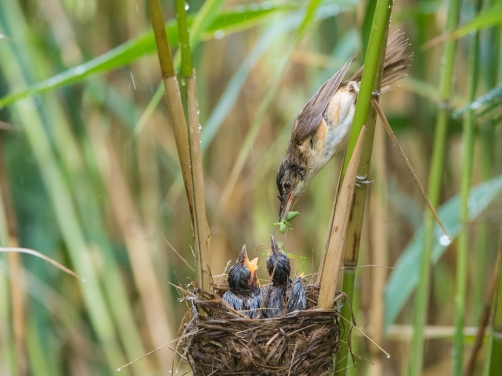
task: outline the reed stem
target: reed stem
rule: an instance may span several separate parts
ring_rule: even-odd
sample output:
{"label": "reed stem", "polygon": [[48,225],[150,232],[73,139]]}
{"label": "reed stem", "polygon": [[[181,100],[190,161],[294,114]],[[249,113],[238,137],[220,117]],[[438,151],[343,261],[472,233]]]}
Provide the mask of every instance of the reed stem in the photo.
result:
{"label": "reed stem", "polygon": [[[388,30],[393,1],[387,0],[379,0],[376,5],[370,37],[364,63],[364,69],[348,146],[341,175],[345,174],[354,149],[354,139],[359,133],[361,128],[366,124],[367,130],[357,176],[367,176],[369,171],[376,119],[376,113],[371,104],[373,93],[380,90],[384,60],[386,51]],[[345,239],[344,250],[344,269],[342,290],[347,294],[348,299],[352,301],[354,288],[355,272],[359,257],[359,246],[364,213],[367,189],[361,188],[354,191],[354,202],[351,209],[350,220]],[[343,346],[338,355],[334,374],[340,375],[346,373],[349,350],[348,346]],[[348,304],[342,307],[341,314],[349,323],[352,317],[352,313]],[[342,342],[349,343],[349,331],[345,330],[342,337]]]}
{"label": "reed stem", "polygon": [[[439,201],[444,160],[444,152],[450,115],[450,100],[456,44],[456,40],[450,40],[445,43],[442,61],[440,84],[440,101],[436,121],[432,159],[429,176],[428,196],[432,205],[436,207]],[[434,230],[435,226],[433,214],[426,210],[424,214],[424,239],[420,265],[419,282],[415,298],[413,318],[414,334],[411,347],[409,376],[420,376],[423,363],[424,344],[423,329],[425,325],[428,306],[430,283],[431,257],[434,239]],[[460,0],[451,0],[448,8],[447,31],[453,30],[458,23],[460,8]]]}
{"label": "reed stem", "polygon": [[[455,324],[456,330],[453,348],[453,375],[458,376],[462,375],[463,365],[463,330],[465,318],[465,303],[467,284],[467,274],[468,258],[469,238],[467,228],[469,221],[469,208],[468,203],[470,192],[471,180],[474,157],[474,115],[472,110],[468,110],[464,115],[463,130],[463,148],[461,177],[460,196],[461,201],[459,217],[462,225],[462,229],[459,235],[457,253],[457,266],[455,306]],[[467,100],[469,104],[475,100],[478,78],[479,58],[479,33],[475,32],[471,38],[471,50],[469,56],[469,62],[470,70],[468,80],[468,96]],[[481,7],[481,0],[476,0],[476,10],[479,11]]]}
{"label": "reed stem", "polygon": [[148,0],[152,25],[156,39],[159,61],[164,82],[169,114],[174,131],[178,154],[191,216],[197,262],[197,280],[200,288],[206,291],[210,291],[210,280],[209,271],[210,265],[209,242],[210,235],[205,211],[204,190],[200,149],[200,143],[198,113],[195,79],[193,73],[190,52],[190,47],[185,5],[185,1],[177,1],[176,6],[181,49],[183,78],[187,83],[188,126],[186,120],[169,44],[167,39],[159,0]]}

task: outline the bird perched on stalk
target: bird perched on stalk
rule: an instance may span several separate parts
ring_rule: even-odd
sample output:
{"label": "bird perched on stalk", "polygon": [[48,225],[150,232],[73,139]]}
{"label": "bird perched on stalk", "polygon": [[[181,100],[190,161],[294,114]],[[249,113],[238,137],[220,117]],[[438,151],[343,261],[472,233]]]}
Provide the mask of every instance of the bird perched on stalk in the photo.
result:
{"label": "bird perched on stalk", "polygon": [[249,262],[246,246],[244,245],[235,264],[231,268],[228,274],[228,280],[229,290],[225,292],[222,298],[230,307],[238,311],[242,311],[247,316],[251,318],[256,318],[258,310],[262,304],[262,297],[256,272],[257,268],[258,257]]}
{"label": "bird perched on stalk", "polygon": [[263,296],[264,308],[262,315],[263,318],[270,318],[280,316],[288,312],[305,309],[306,307],[306,297],[302,282],[300,277],[296,278],[294,284],[290,278],[290,274],[291,270],[289,258],[283,251],[272,236],[269,254],[266,262],[267,270],[272,279],[271,284],[263,287],[262,292]]}
{"label": "bird perched on stalk", "polygon": [[[286,155],[277,173],[276,182],[279,193],[280,205],[280,218],[287,216],[293,201],[308,185],[313,177],[329,162],[334,155],[345,147],[354,116],[363,69],[362,67],[347,81],[342,81],[353,59],[352,57],[346,64],[327,81],[320,88],[303,108],[296,118],[293,126],[290,140]],[[404,71],[409,65],[412,55],[404,53],[409,44],[402,33],[393,33],[388,41],[385,59],[381,93],[389,89],[391,84],[404,76]]]}

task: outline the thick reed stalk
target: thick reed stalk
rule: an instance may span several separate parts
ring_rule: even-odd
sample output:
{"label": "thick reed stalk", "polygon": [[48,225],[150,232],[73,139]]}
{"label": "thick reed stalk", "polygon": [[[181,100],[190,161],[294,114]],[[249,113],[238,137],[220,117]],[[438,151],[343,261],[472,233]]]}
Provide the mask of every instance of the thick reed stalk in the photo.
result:
{"label": "thick reed stalk", "polygon": [[197,279],[203,282],[209,292],[209,283],[210,277],[209,273],[210,259],[210,233],[206,215],[203,173],[200,139],[200,135],[199,110],[197,96],[196,76],[192,64],[190,44],[185,0],[176,0],[176,10],[181,52],[181,62],[183,78],[186,84],[186,96],[190,157],[192,169],[191,170],[194,194],[194,206],[195,216],[194,230],[196,234],[196,249],[198,249],[200,269],[198,267],[198,273],[203,273]]}
{"label": "thick reed stalk", "polygon": [[[384,324],[385,304],[382,298],[387,278],[388,270],[383,266],[388,265],[388,227],[387,222],[382,218],[387,218],[388,214],[387,203],[387,179],[380,178],[375,180],[374,184],[371,191],[370,204],[370,243],[369,258],[370,264],[379,266],[371,268],[370,272],[371,284],[369,289],[370,299],[370,305],[368,322],[372,330],[370,335],[373,340],[379,344],[383,342]],[[380,127],[375,128],[374,145],[374,153],[373,157],[376,176],[383,177],[387,176],[387,167],[385,158],[386,152],[386,137],[384,129]],[[369,367],[369,376],[383,376],[383,364],[384,360],[379,350],[371,346],[370,351],[372,365]]]}
{"label": "thick reed stalk", "polygon": [[[343,254],[343,248],[346,238],[347,227],[349,222],[349,217],[353,203],[355,186],[358,168],[365,137],[366,129],[362,128],[361,133],[346,174],[340,188],[339,196],[340,202],[332,220],[332,228],[330,232],[329,246],[319,270],[320,289],[318,303],[319,308],[331,308],[334,304],[337,280],[341,263]],[[348,322],[352,322],[350,318]]]}
{"label": "thick reed stalk", "polygon": [[[190,211],[194,233],[197,262],[197,280],[200,288],[210,292],[209,265],[210,261],[209,252],[209,233],[204,205],[202,171],[200,154],[194,146],[195,140],[190,139],[189,135],[193,136],[193,132],[189,133],[186,120],[175,70],[164,26],[163,18],[159,0],[148,0],[152,25],[154,32],[157,46],[159,61],[164,82],[169,115],[174,132],[180,164]],[[189,51],[188,32],[183,32],[185,40],[181,41],[183,56]],[[183,72],[190,72],[191,62],[187,60],[185,55]],[[183,12],[178,14],[178,18],[183,23]],[[191,109],[196,108],[192,104]],[[196,126],[198,132],[198,120]],[[188,45],[183,47],[184,43]]]}
{"label": "thick reed stalk", "polygon": [[[354,140],[365,123],[368,129],[357,174],[361,176],[367,176],[369,171],[376,119],[376,113],[371,104],[373,93],[380,90],[387,40],[388,30],[392,6],[392,0],[379,0],[377,2],[368,47],[364,64],[365,68],[363,74],[348,146],[342,170],[342,177],[346,173],[348,164],[354,150]],[[350,221],[346,236],[346,241],[344,247],[344,269],[342,290],[347,294],[349,301],[353,299],[355,272],[359,256],[359,247],[366,197],[367,188],[355,189],[354,202],[351,210]],[[337,357],[335,373],[339,375],[345,374],[349,352],[348,346],[343,346]],[[342,308],[341,315],[350,322],[352,315],[349,305],[345,304]],[[343,342],[348,343],[349,332],[345,331],[342,338]]]}
{"label": "thick reed stalk", "polygon": [[[450,110],[449,106],[450,100],[453,70],[456,46],[456,40],[446,41],[443,53],[440,83],[440,100],[436,121],[432,159],[429,177],[428,196],[432,205],[437,207],[439,200],[444,159],[444,154]],[[419,282],[415,298],[413,319],[414,333],[411,349],[409,376],[419,376],[422,370],[424,345],[423,329],[425,325],[428,306],[430,283],[431,256],[434,239],[434,229],[435,225],[433,214],[426,210],[424,214],[424,244],[421,257]],[[460,0],[451,0],[448,8],[447,31],[453,30],[458,23],[460,7]]]}
{"label": "thick reed stalk", "polygon": [[[461,200],[459,217],[462,225],[462,229],[459,235],[457,251],[457,265],[455,307],[455,324],[456,330],[453,349],[453,375],[458,376],[462,375],[463,363],[463,343],[464,341],[463,330],[465,318],[465,304],[468,270],[467,272],[469,240],[467,228],[469,221],[469,210],[468,203],[470,192],[471,180],[474,157],[474,115],[472,110],[468,110],[464,115],[463,130],[463,148],[461,178],[460,195]],[[468,95],[467,102],[470,103],[476,99],[476,91],[478,79],[479,57],[479,33],[475,32],[471,38],[471,50],[469,56],[469,64],[470,70],[468,80]],[[481,1],[477,0],[476,4],[477,12],[481,7]]]}
{"label": "thick reed stalk", "polygon": [[489,375],[492,376],[500,375],[500,371],[502,368],[502,351],[502,257],[499,256],[502,254],[502,227],[499,237],[498,251],[499,269],[497,292],[495,297],[492,327],[492,336]]}

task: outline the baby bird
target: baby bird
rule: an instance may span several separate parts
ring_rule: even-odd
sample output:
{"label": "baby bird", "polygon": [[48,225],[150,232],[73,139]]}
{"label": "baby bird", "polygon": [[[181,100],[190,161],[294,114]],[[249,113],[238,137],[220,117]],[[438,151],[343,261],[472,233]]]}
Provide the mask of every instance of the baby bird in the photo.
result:
{"label": "baby bird", "polygon": [[264,305],[263,318],[270,318],[277,317],[292,311],[306,308],[306,297],[300,277],[296,278],[294,284],[290,278],[291,267],[289,259],[276,242],[272,235],[269,256],[266,262],[267,270],[272,279],[272,283],[262,289]]}
{"label": "baby bird", "polygon": [[244,245],[235,264],[231,268],[228,274],[228,280],[229,290],[225,292],[222,298],[230,307],[238,311],[243,311],[243,314],[251,318],[256,318],[259,309],[262,304],[262,298],[258,280],[256,275],[258,258],[249,261],[247,253],[246,246]]}
{"label": "baby bird", "polygon": [[302,280],[303,272],[302,275],[296,278],[292,284],[292,287],[288,291],[287,297],[289,301],[288,304],[288,312],[292,312],[298,310],[305,310],[307,302],[306,295],[303,285]]}

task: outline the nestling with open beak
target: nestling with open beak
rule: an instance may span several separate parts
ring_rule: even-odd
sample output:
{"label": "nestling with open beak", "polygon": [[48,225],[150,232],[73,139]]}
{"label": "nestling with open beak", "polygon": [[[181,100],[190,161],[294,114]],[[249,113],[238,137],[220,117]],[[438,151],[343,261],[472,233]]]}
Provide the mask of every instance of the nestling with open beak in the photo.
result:
{"label": "nestling with open beak", "polygon": [[235,264],[231,268],[228,274],[228,280],[229,290],[225,292],[222,298],[230,307],[236,310],[241,311],[247,316],[251,318],[256,318],[259,309],[262,304],[262,298],[256,273],[258,258],[249,261],[247,253],[246,246],[244,245]]}
{"label": "nestling with open beak", "polygon": [[[331,159],[338,152],[345,148],[354,116],[360,81],[362,77],[363,67],[358,70],[347,82],[342,81],[353,59],[352,57],[346,64],[327,81],[319,89],[301,111],[294,122],[287,152],[277,174],[276,182],[279,193],[280,205],[280,219],[288,214],[294,199],[307,187],[311,180]],[[381,91],[383,92],[391,88],[391,84],[404,76],[404,71],[409,65],[412,55],[405,52],[406,48],[409,44],[402,33],[394,33],[388,40]]]}
{"label": "nestling with open beak", "polygon": [[272,279],[272,283],[262,288],[264,307],[262,318],[269,318],[277,317],[291,311],[306,309],[306,295],[300,277],[296,278],[293,284],[290,278],[290,274],[291,270],[289,258],[278,245],[272,235],[269,255],[266,262],[267,270]]}

